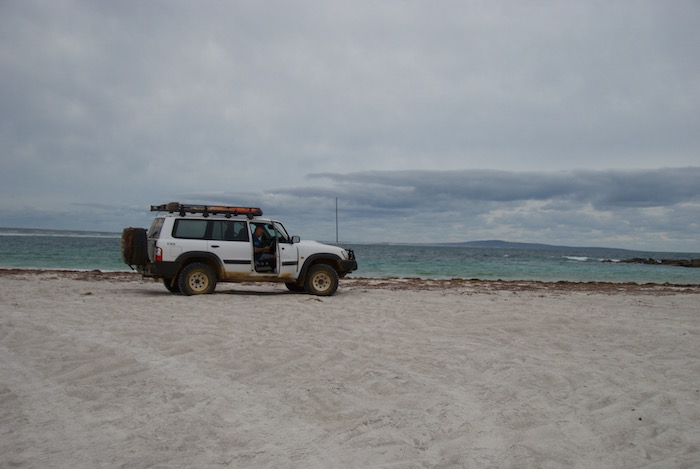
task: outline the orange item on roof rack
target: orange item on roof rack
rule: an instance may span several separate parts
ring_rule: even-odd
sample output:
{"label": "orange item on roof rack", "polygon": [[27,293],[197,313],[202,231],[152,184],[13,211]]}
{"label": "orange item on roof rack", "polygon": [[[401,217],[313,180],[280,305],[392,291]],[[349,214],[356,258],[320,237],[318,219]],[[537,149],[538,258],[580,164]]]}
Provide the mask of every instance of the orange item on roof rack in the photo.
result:
{"label": "orange item on roof rack", "polygon": [[225,214],[228,218],[232,215],[245,215],[251,218],[255,216],[261,216],[263,213],[261,209],[256,207],[227,206],[215,205],[210,206],[206,205],[197,205],[181,204],[177,202],[170,202],[172,203],[157,205],[151,205],[151,211],[166,211],[170,213],[174,213],[178,212],[182,217],[187,213],[195,214],[200,213],[207,217],[210,214]]}

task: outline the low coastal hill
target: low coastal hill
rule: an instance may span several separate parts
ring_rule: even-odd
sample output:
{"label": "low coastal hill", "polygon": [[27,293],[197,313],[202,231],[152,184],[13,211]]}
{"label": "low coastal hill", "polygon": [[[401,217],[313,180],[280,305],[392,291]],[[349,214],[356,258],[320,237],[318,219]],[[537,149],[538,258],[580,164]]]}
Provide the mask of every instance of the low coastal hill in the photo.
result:
{"label": "low coastal hill", "polygon": [[578,247],[553,245],[537,243],[511,242],[499,240],[477,240],[479,241],[474,241],[451,243],[441,243],[440,245],[458,246],[482,248],[494,248],[501,249],[505,248],[518,249],[536,249],[559,250],[582,249],[589,249],[617,251],[630,251],[626,249],[595,247]]}

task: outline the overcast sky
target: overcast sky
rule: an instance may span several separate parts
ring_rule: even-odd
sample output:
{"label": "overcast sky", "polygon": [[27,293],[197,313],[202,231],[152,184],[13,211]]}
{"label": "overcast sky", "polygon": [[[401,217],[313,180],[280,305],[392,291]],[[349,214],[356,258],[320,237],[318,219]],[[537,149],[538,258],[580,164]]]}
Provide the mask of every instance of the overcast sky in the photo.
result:
{"label": "overcast sky", "polygon": [[335,240],[335,198],[340,208],[340,240],[355,242],[414,242],[495,239],[556,244],[700,252],[700,1],[558,1],[216,1],[0,0],[0,226],[119,231],[126,226],[149,226],[149,205],[172,201],[255,205],[286,223],[289,231],[307,238]]}

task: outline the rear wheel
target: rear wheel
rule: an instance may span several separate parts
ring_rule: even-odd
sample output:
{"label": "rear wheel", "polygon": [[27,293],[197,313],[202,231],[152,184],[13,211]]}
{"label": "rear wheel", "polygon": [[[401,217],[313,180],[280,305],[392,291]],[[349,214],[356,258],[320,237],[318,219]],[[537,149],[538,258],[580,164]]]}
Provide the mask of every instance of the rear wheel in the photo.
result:
{"label": "rear wheel", "polygon": [[163,282],[167,290],[171,292],[172,293],[180,293],[179,283],[177,280],[173,281],[173,279],[163,279]]}
{"label": "rear wheel", "polygon": [[306,277],[305,288],[308,293],[319,296],[330,296],[334,294],[338,287],[338,276],[335,270],[330,266],[326,264],[318,264],[311,267]]}
{"label": "rear wheel", "polygon": [[188,296],[202,294],[208,294],[213,292],[216,285],[216,277],[211,267],[203,263],[193,263],[186,266],[182,271],[178,279],[178,285],[181,293]]}

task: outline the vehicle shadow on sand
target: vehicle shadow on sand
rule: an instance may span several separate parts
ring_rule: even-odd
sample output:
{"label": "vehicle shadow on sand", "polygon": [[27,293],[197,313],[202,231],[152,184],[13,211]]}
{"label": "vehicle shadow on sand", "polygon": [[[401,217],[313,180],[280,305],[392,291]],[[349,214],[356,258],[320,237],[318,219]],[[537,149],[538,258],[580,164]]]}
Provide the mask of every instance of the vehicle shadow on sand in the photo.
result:
{"label": "vehicle shadow on sand", "polygon": [[[240,288],[236,289],[227,288],[222,290],[216,289],[211,295],[202,295],[203,297],[212,296],[270,296],[293,295],[308,295],[305,293],[294,293],[286,290],[269,288],[267,289]],[[163,287],[162,291],[153,289],[144,289],[132,288],[125,291],[134,296],[155,297],[171,296],[181,298],[188,298],[188,297],[179,293],[172,293]],[[201,295],[194,295],[189,298],[195,298]]]}

